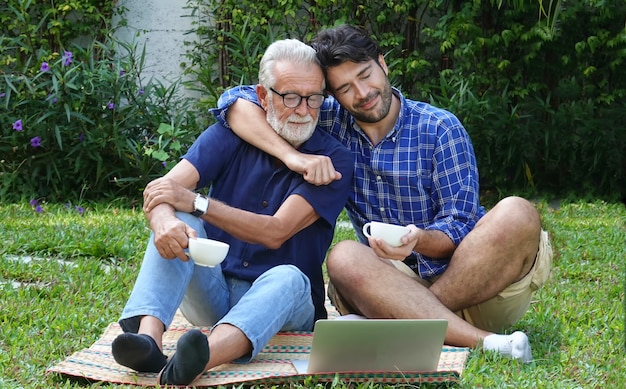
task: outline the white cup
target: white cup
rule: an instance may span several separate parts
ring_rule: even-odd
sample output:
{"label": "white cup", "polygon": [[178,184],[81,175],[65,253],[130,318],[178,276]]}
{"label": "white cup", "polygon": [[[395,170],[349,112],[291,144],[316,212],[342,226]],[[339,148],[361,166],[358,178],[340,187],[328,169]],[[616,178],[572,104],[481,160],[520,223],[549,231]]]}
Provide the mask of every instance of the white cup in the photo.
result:
{"label": "white cup", "polygon": [[401,238],[410,231],[408,227],[373,221],[366,223],[363,227],[363,232],[365,236],[369,238],[372,237],[377,239],[381,239],[389,245],[393,247],[398,247],[402,245]]}
{"label": "white cup", "polygon": [[198,238],[189,238],[189,255],[197,265],[209,267],[214,267],[222,262],[225,258],[229,250],[229,244],[219,241],[210,239]]}

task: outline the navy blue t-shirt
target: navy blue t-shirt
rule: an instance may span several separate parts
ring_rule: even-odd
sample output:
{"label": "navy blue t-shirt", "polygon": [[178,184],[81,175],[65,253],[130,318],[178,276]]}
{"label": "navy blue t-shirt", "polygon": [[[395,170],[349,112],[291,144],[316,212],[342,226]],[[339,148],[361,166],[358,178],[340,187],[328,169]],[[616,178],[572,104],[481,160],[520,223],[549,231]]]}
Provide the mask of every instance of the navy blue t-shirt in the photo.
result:
{"label": "navy blue t-shirt", "polygon": [[230,130],[219,124],[214,124],[202,133],[182,158],[188,160],[201,175],[197,190],[210,186],[209,196],[223,202],[227,205],[258,214],[273,215],[290,195],[300,195],[311,205],[321,218],[289,239],[280,248],[273,250],[258,244],[247,243],[208,223],[204,223],[207,237],[229,243],[230,247],[228,255],[221,265],[225,275],[252,281],[269,269],[279,264],[291,264],[297,266],[311,281],[316,320],[327,316],[324,304],[324,287],[321,267],[333,238],[336,219],[346,202],[351,188],[354,165],[352,156],[346,148],[325,132],[316,130],[310,139],[299,148],[300,152],[330,156],[336,170],[342,173],[343,177],[328,185],[315,186],[306,182],[301,175],[290,170],[275,158],[245,142]]}

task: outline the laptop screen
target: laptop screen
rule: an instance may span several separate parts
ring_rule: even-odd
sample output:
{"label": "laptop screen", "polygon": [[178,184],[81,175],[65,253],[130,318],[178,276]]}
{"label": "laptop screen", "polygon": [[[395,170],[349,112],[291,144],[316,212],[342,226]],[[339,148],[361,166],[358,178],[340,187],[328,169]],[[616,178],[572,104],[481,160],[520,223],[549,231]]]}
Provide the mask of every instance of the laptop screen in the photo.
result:
{"label": "laptop screen", "polygon": [[[447,320],[397,319],[370,319],[366,320],[320,320],[316,322],[311,349],[311,353],[306,371],[308,373],[358,371],[436,371],[447,328]],[[299,371],[305,369],[301,364],[293,361]]]}

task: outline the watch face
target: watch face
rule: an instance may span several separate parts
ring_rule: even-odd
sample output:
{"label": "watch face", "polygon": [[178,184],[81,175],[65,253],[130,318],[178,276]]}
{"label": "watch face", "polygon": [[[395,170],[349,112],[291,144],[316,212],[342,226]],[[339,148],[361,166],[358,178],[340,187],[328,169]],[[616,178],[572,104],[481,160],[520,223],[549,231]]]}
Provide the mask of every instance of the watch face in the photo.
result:
{"label": "watch face", "polygon": [[198,195],[194,201],[194,205],[195,211],[197,211],[203,214],[207,212],[209,202],[208,198],[205,197],[201,195]]}

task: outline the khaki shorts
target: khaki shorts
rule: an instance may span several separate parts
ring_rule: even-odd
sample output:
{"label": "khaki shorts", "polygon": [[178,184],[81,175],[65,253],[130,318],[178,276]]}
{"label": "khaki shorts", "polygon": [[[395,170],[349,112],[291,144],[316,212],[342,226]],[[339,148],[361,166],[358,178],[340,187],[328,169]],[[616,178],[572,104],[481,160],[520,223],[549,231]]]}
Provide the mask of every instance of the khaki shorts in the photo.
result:
{"label": "khaki shorts", "polygon": [[[477,327],[495,333],[500,333],[515,324],[524,314],[528,309],[534,292],[543,286],[549,277],[553,255],[547,232],[541,231],[539,249],[533,266],[527,275],[522,279],[510,285],[496,296],[489,300],[455,313],[460,317]],[[358,313],[346,303],[341,296],[335,289],[331,283],[328,287],[328,295],[331,302],[342,315],[350,313]],[[415,279],[428,288],[434,281],[427,281],[420,278],[405,264],[400,261],[391,261],[397,269]]]}

